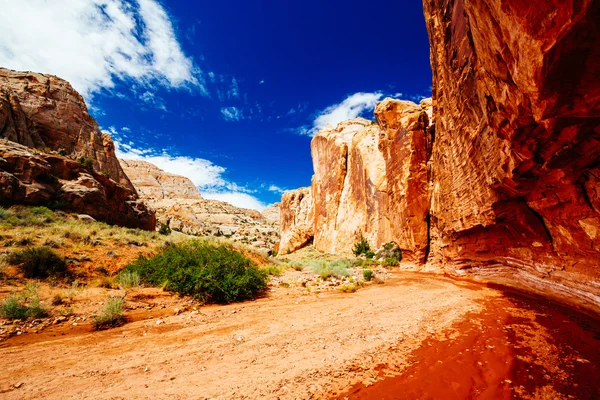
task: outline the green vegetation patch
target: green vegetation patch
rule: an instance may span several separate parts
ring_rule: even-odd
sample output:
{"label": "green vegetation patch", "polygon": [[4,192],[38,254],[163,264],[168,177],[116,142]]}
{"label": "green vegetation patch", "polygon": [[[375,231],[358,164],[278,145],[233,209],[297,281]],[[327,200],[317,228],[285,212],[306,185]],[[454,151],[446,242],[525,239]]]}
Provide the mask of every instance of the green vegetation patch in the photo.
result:
{"label": "green vegetation patch", "polygon": [[166,247],[158,254],[150,258],[142,257],[126,267],[126,271],[138,272],[143,282],[156,286],[161,286],[167,290],[181,294],[191,296],[203,302],[226,303],[245,300],[254,298],[259,292],[265,288],[267,280],[267,273],[259,269],[254,262],[229,245],[223,244],[212,244],[205,241],[192,241],[181,244],[173,244]]}
{"label": "green vegetation patch", "polygon": [[18,265],[18,267],[23,273],[26,278],[35,278],[64,277],[67,273],[67,269],[65,260],[48,247],[33,247],[24,250],[12,253],[7,257],[7,262],[12,265]]}

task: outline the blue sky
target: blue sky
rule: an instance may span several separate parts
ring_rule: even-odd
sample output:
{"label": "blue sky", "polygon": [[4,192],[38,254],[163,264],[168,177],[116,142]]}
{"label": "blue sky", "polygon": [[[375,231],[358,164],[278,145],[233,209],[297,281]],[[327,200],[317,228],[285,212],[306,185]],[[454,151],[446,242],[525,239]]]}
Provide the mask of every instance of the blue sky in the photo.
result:
{"label": "blue sky", "polygon": [[55,74],[70,81],[84,96],[92,114],[104,130],[111,132],[123,157],[146,159],[170,172],[186,175],[194,181],[205,197],[228,201],[236,205],[259,209],[280,199],[281,191],[309,185],[312,174],[310,139],[319,127],[359,114],[371,119],[374,102],[386,96],[417,100],[430,95],[431,83],[428,40],[420,1],[247,1],[65,0],[59,2],[44,0],[6,0],[0,18],[0,66]]}

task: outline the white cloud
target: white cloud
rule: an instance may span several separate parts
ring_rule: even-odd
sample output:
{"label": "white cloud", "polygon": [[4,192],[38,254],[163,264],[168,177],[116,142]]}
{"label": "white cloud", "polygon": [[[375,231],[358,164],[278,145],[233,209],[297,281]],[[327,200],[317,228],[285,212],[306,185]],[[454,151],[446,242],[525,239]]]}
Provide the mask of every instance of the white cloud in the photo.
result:
{"label": "white cloud", "polygon": [[207,199],[211,199],[226,202],[233,205],[237,207],[253,209],[260,211],[264,210],[268,205],[262,202],[255,197],[250,195],[246,193],[238,192],[230,192],[226,191],[222,192],[212,191],[201,191],[202,196]]}
{"label": "white cloud", "polygon": [[228,107],[224,108],[221,108],[221,113],[223,118],[227,121],[238,121],[243,118],[243,116],[242,111],[235,107]]}
{"label": "white cloud", "polygon": [[[367,93],[363,92],[359,92],[349,96],[340,103],[332,105],[318,113],[312,124],[303,126],[292,131],[301,135],[313,136],[321,129],[327,126],[334,126],[343,121],[355,118],[367,111],[374,110],[377,103],[384,95],[380,92]],[[293,115],[297,110],[293,109],[286,114],[289,116]]]}
{"label": "white cloud", "polygon": [[113,137],[117,157],[126,160],[143,160],[155,165],[166,172],[187,177],[197,186],[200,192],[205,198],[223,201],[238,207],[261,210],[268,206],[250,194],[256,191],[239,185],[224,178],[225,168],[205,159],[183,156],[175,156],[168,154],[165,150],[158,152],[153,149],[136,148],[131,140],[125,144],[125,140],[121,140],[121,135],[114,127],[110,127],[108,131]]}
{"label": "white cloud", "polygon": [[168,14],[157,0],[62,0],[58,1],[46,0],[0,0],[0,29],[0,65],[8,68],[55,74],[67,80],[88,100],[97,92],[103,89],[113,89],[117,80],[132,79],[138,85],[149,88],[157,84],[175,88],[196,86],[205,92],[199,70],[195,67],[192,60],[183,53]]}
{"label": "white cloud", "polygon": [[271,192],[283,194],[286,190],[287,189],[283,189],[275,185],[271,185],[268,187],[268,191],[272,191]]}
{"label": "white cloud", "polygon": [[240,94],[239,91],[239,87],[236,79],[234,78],[232,78],[232,80],[230,88],[228,92],[228,96],[230,99],[233,98],[239,98]]}
{"label": "white cloud", "polygon": [[357,117],[366,111],[375,109],[376,104],[381,98],[383,94],[379,92],[369,93],[360,92],[349,96],[340,103],[328,107],[319,114],[313,123],[313,129],[314,133],[320,129],[329,125],[331,126],[335,126],[340,122]]}

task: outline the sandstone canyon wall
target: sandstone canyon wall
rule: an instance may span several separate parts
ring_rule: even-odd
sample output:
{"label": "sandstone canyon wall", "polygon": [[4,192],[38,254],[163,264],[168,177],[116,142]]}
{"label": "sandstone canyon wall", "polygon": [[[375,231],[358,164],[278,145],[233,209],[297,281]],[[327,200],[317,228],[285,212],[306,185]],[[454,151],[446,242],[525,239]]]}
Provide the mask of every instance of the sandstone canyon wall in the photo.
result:
{"label": "sandstone canyon wall", "polygon": [[172,229],[193,235],[206,236],[225,236],[242,243],[270,251],[279,237],[278,220],[279,210],[277,206],[273,206],[266,210],[266,216],[255,210],[239,208],[227,203],[215,200],[208,200],[203,198],[196,187],[188,178],[166,172],[148,162],[140,160],[120,160],[123,169],[137,190],[141,199],[156,212],[158,222],[168,225]]}
{"label": "sandstone canyon wall", "polygon": [[[432,100],[419,105],[387,99],[376,107],[377,126],[366,120],[352,120],[317,133],[311,147],[315,172],[312,189],[314,246],[322,252],[347,253],[361,231],[374,248],[389,240],[397,243],[407,258],[430,270],[497,283],[535,293],[600,313],[600,75],[600,1],[562,2],[554,1],[532,2],[489,0],[470,2],[463,0],[424,0],[424,11],[430,39],[433,76]],[[282,201],[282,247],[293,224],[293,201]]]}
{"label": "sandstone canyon wall", "polygon": [[54,76],[29,72],[19,72],[0,68],[0,137],[37,149],[58,151],[74,159],[81,157],[91,160],[96,171],[107,173],[109,177],[124,186],[134,190],[122,169],[115,154],[115,147],[110,135],[101,132],[96,121],[89,114],[83,98],[64,80]]}
{"label": "sandstone canyon wall", "polygon": [[600,312],[600,96],[600,1],[541,1],[535,2],[488,0],[473,2],[461,0],[424,0],[424,9],[431,45],[431,62],[433,73],[433,95],[436,135],[433,153],[433,185],[431,216],[431,255],[428,262],[452,274],[468,275],[535,292]]}
{"label": "sandstone canyon wall", "polygon": [[377,105],[375,112],[377,122],[359,118],[343,122],[334,127],[327,127],[318,132],[311,142],[314,173],[311,187],[285,193],[282,200],[280,252],[294,251],[311,242],[316,249],[326,253],[348,254],[363,235],[375,249],[394,241],[403,251],[406,259],[423,263],[427,251],[429,196],[429,173],[427,163],[431,154],[432,135],[430,130],[431,102],[427,100],[418,105],[412,102],[386,99]]}

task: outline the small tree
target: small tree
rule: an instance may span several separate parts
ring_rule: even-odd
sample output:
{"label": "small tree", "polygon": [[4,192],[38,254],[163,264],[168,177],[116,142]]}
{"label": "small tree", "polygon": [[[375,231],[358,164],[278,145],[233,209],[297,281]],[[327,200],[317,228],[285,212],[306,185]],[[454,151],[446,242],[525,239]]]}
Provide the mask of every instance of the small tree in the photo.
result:
{"label": "small tree", "polygon": [[360,241],[355,244],[353,250],[353,254],[356,256],[360,256],[358,255],[364,254],[366,255],[371,251],[370,246],[366,238],[361,233],[360,237]]}

